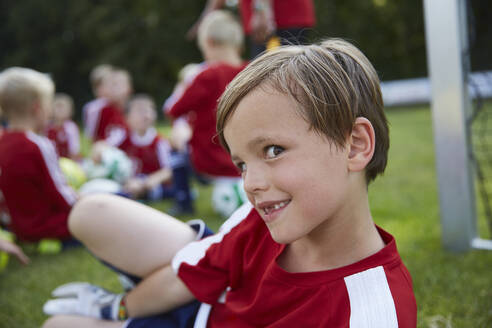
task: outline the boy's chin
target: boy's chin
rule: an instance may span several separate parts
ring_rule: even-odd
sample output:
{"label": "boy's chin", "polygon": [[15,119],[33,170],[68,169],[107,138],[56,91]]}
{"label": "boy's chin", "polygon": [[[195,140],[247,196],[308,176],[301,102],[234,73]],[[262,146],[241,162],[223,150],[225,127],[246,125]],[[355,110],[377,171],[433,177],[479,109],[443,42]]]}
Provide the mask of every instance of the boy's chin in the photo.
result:
{"label": "boy's chin", "polygon": [[269,227],[269,231],[272,238],[276,243],[281,244],[289,244],[293,242],[299,238],[296,238],[287,234],[284,232],[278,231],[278,229],[272,228]]}

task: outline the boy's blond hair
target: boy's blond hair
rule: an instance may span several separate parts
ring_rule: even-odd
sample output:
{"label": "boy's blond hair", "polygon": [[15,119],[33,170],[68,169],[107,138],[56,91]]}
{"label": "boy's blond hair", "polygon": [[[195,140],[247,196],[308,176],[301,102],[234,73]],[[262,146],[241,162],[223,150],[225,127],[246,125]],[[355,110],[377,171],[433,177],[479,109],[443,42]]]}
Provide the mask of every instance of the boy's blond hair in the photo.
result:
{"label": "boy's blond hair", "polygon": [[12,67],[5,70],[0,73],[0,107],[4,117],[8,120],[14,117],[23,117],[31,115],[30,109],[35,102],[41,102],[43,106],[49,106],[48,102],[52,100],[55,88],[54,81],[46,74],[41,73],[32,69],[19,67]]}
{"label": "boy's blond hair", "polygon": [[94,94],[99,86],[100,86],[104,79],[106,77],[114,70],[113,66],[108,64],[100,64],[93,68],[90,73],[90,74],[89,78]]}
{"label": "boy's blond hair", "polygon": [[366,117],[374,127],[376,138],[375,151],[373,157],[366,168],[366,179],[368,183],[385,170],[389,143],[388,127],[383,108],[383,102],[377,73],[369,61],[358,48],[343,40],[337,39],[330,39],[317,44],[302,46],[285,46],[264,54],[249,64],[229,85],[219,101],[217,116],[217,129],[221,143],[228,149],[227,143],[224,138],[223,131],[228,119],[245,96],[258,87],[270,88],[291,97],[299,106],[299,113],[310,125],[314,130],[324,135],[338,147],[344,147],[351,132],[356,118]]}
{"label": "boy's blond hair", "polygon": [[133,86],[133,82],[132,77],[129,71],[125,69],[121,68],[114,68],[114,71],[113,69],[112,74],[121,76],[125,78],[127,83],[130,88],[130,90]]}
{"label": "boy's blond hair", "polygon": [[198,31],[198,40],[199,44],[203,44],[208,40],[210,40],[216,44],[219,45],[231,46],[240,49],[243,45],[244,37],[241,25],[238,21],[230,12],[223,10],[215,10],[206,15],[202,22],[200,24]]}

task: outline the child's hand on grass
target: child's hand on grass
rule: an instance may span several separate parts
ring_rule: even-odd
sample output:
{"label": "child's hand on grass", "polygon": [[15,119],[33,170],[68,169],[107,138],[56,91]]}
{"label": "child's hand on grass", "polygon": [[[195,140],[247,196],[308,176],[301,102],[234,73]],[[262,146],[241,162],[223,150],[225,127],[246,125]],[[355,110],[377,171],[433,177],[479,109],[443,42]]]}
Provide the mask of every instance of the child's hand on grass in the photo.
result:
{"label": "child's hand on grass", "polygon": [[12,255],[14,255],[21,263],[25,265],[29,264],[30,260],[25,254],[20,247],[15,244],[14,243],[0,238],[0,250]]}

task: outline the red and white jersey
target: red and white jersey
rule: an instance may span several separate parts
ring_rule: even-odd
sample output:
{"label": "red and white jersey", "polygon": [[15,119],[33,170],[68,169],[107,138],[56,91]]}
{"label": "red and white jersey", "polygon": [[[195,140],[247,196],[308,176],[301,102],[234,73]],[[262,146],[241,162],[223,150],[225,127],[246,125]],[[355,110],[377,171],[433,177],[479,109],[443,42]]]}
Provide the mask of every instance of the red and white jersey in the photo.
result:
{"label": "red and white jersey", "polygon": [[185,80],[185,87],[174,92],[164,104],[164,113],[175,119],[179,117],[185,117],[192,128],[192,136],[189,142],[191,161],[195,170],[199,173],[212,176],[239,176],[238,170],[232,162],[228,153],[220,144],[216,136],[216,113],[218,100],[231,80],[243,69],[246,65],[234,66],[223,63],[216,63],[212,64],[202,63],[199,71],[192,78]]}
{"label": "red and white jersey", "polygon": [[[273,9],[274,17],[277,29],[302,28],[312,27],[315,23],[314,5],[313,0],[273,0]],[[251,19],[254,9],[253,0],[240,0],[240,11],[241,19],[245,33],[249,35],[251,32]]]}
{"label": "red and white jersey", "polygon": [[302,327],[341,327],[416,328],[416,304],[410,275],[399,257],[394,238],[382,229],[378,230],[386,245],[382,250],[356,263],[332,270],[300,273],[291,273],[284,270],[275,261],[286,246],[274,241],[260,216],[250,203],[246,203],[233,214],[222,226],[217,234],[189,244],[177,253],[172,262],[173,269],[199,301],[203,302],[195,323],[195,327]]}
{"label": "red and white jersey", "polygon": [[57,151],[59,157],[75,158],[79,155],[80,151],[80,136],[78,127],[75,122],[71,120],[67,120],[61,125],[50,125],[47,130],[46,135],[54,144]]}
{"label": "red and white jersey", "polygon": [[0,190],[11,219],[10,227],[20,240],[35,241],[44,238],[55,238],[66,239],[71,237],[67,225],[67,220],[69,212],[76,199],[76,195],[72,188],[68,186],[58,164],[58,157],[51,140],[31,132],[7,131],[0,137]]}
{"label": "red and white jersey", "polygon": [[104,99],[96,99],[85,105],[83,109],[84,129],[86,136],[94,142],[96,141],[103,140],[107,142],[108,144],[116,147],[120,147],[127,137],[129,133],[129,129],[124,116],[120,108],[115,104],[111,103]]}
{"label": "red and white jersey", "polygon": [[133,133],[130,134],[129,140],[125,141],[122,149],[129,157],[132,161],[135,174],[150,174],[166,167],[170,168],[170,156],[171,148],[169,142],[158,134],[155,128],[149,128],[143,136]]}

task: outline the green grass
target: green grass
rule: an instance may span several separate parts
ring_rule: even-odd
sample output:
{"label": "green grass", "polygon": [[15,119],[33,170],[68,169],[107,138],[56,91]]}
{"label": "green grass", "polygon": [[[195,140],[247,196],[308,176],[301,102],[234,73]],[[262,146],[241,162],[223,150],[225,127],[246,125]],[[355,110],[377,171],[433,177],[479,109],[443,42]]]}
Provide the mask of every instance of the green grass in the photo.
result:
{"label": "green grass", "polygon": [[[474,250],[466,253],[456,254],[443,250],[441,243],[437,183],[436,179],[431,116],[429,108],[388,109],[388,116],[391,126],[391,145],[388,166],[385,175],[370,186],[370,197],[373,215],[377,223],[396,237],[401,255],[412,275],[418,308],[418,327],[492,327],[492,252]],[[50,291],[60,284],[71,281],[88,281],[118,291],[120,287],[115,275],[95,260],[84,249],[77,249],[54,255],[37,255],[32,246],[24,245],[32,260],[32,264],[24,268],[12,260],[5,272],[0,275],[0,327],[38,327],[46,318],[41,312],[42,305],[49,296]],[[209,203],[210,187],[195,186],[199,191],[197,216],[203,218],[215,229],[220,225],[221,221],[213,212]],[[171,204],[167,202],[160,202],[152,205],[161,210],[168,208]]]}

